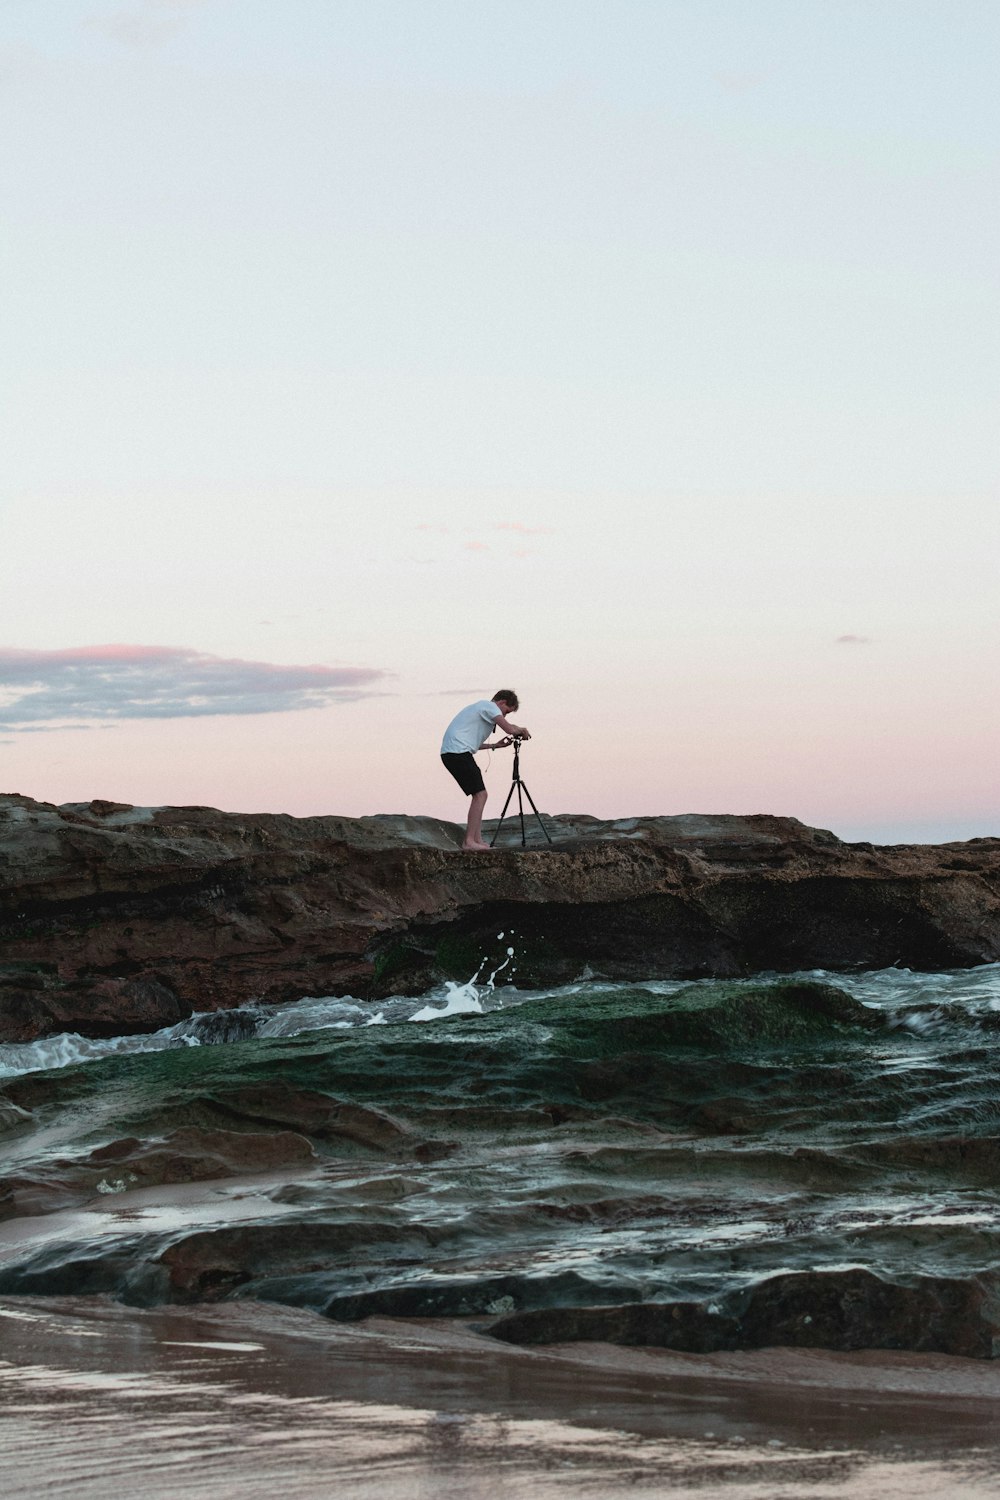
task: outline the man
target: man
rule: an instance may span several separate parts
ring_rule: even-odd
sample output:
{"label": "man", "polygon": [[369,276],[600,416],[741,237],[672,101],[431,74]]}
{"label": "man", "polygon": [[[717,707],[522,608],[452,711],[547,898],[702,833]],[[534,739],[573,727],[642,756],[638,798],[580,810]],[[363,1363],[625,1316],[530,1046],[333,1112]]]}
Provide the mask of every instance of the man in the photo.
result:
{"label": "man", "polygon": [[[516,693],[507,689],[496,692],[492,700],[481,700],[468,706],[458,713],[446,729],[441,748],[442,762],[471,800],[463,849],[482,851],[490,847],[482,838],[481,825],[487,794],[481,771],[473,755],[480,748],[498,749],[510,745],[515,738],[526,740],[531,737],[527,730],[510,722],[507,716],[520,708]],[[507,737],[488,744],[488,738],[495,728],[502,730]]]}

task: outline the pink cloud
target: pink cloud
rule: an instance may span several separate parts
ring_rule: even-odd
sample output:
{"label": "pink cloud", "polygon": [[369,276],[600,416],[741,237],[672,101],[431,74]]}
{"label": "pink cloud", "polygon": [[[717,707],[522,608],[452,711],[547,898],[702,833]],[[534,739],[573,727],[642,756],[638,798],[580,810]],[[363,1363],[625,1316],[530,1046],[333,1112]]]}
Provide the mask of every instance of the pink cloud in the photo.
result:
{"label": "pink cloud", "polygon": [[488,552],[490,549],[487,544],[476,540],[472,540],[464,543],[465,550],[481,552]]}
{"label": "pink cloud", "polygon": [[86,18],[80,23],[83,27],[101,33],[119,43],[133,47],[154,47],[166,43],[179,33],[192,12],[208,2],[208,0],[134,0],[131,5],[112,11],[101,11]]}
{"label": "pink cloud", "polygon": [[370,696],[389,674],[374,668],[279,664],[218,657],[190,649],[116,643],[49,651],[0,647],[0,728],[21,732],[64,725],[68,721],[175,718],[215,715],[247,715],[302,710]]}
{"label": "pink cloud", "polygon": [[57,651],[20,651],[15,648],[0,649],[0,671],[6,666],[13,666],[16,660],[43,662],[57,660],[62,663],[83,662],[138,662],[159,660],[173,648],[168,648],[120,643],[109,643],[100,645],[65,649]]}
{"label": "pink cloud", "polygon": [[502,522],[495,525],[494,530],[515,532],[524,535],[553,535],[553,529],[549,527],[531,527],[519,522]]}
{"label": "pink cloud", "polygon": [[722,72],[714,75],[715,81],[728,92],[735,94],[743,94],[761,86],[768,79],[768,74],[764,72]]}

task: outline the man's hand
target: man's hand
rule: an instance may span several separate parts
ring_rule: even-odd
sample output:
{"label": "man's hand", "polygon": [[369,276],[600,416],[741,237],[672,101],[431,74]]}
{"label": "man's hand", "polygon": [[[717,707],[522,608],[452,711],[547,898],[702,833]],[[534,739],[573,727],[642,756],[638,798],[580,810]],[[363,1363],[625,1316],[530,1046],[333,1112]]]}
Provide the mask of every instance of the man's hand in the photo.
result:
{"label": "man's hand", "polygon": [[530,739],[530,734],[526,729],[513,723],[501,714],[495,721],[495,727],[509,736],[508,743],[513,739]]}

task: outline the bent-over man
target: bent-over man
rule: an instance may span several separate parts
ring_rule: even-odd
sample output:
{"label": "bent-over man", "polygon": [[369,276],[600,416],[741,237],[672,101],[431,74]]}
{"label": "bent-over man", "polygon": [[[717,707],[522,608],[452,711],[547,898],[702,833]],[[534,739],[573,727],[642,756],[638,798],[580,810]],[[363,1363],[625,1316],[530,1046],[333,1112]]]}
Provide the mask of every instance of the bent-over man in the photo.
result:
{"label": "bent-over man", "polygon": [[[497,692],[491,700],[481,700],[466,707],[457,714],[446,729],[441,748],[442,762],[471,800],[463,849],[484,851],[490,847],[482,838],[481,825],[487,794],[481,771],[473,756],[481,748],[497,749],[510,745],[514,739],[530,739],[528,730],[509,721],[508,715],[519,710],[519,697],[511,690],[505,689]],[[497,728],[504,732],[505,738],[489,743],[489,735]]]}

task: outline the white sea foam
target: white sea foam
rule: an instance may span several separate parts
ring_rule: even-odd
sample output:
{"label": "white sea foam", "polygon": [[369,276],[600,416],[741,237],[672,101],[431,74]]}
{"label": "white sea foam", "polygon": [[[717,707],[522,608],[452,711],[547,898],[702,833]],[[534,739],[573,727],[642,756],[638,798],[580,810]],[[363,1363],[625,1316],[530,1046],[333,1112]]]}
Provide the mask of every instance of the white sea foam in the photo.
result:
{"label": "white sea foam", "polygon": [[453,985],[442,1006],[426,1006],[415,1012],[408,1018],[412,1021],[419,1022],[431,1021],[448,1016],[467,1014],[483,1014],[483,1005],[470,984],[465,985]]}
{"label": "white sea foam", "polygon": [[344,1030],[370,1026],[429,1021],[464,1014],[480,1014],[530,997],[509,985],[499,992],[497,978],[514,967],[514,949],[509,946],[503,959],[484,980],[485,958],[471,979],[462,984],[450,981],[421,997],[393,996],[381,1002],[377,1011],[351,997],[309,997],[277,1007],[254,1002],[231,1011],[198,1013],[183,1022],[147,1035],[129,1035],[107,1039],[87,1038],[75,1033],[64,1033],[32,1043],[0,1045],[0,1080],[29,1072],[71,1067],[117,1055],[147,1053],[193,1046],[230,1043],[255,1037],[270,1038],[290,1037],[309,1031]]}
{"label": "white sea foam", "polygon": [[63,1033],[32,1043],[0,1045],[0,1079],[28,1072],[62,1068],[98,1060],[115,1055],[166,1050],[185,1045],[201,1045],[197,1038],[177,1036],[178,1027],[143,1036],[124,1036],[107,1039],[91,1039],[75,1033]]}
{"label": "white sea foam", "polygon": [[[509,945],[503,958],[484,978],[485,958],[471,979],[463,983],[447,982],[421,997],[393,996],[381,1001],[377,1010],[353,997],[310,997],[278,1007],[254,1002],[233,1011],[202,1013],[151,1034],[95,1039],[68,1032],[31,1043],[0,1045],[0,1080],[29,1072],[76,1066],[115,1056],[265,1038],[291,1037],[304,1032],[435,1021],[463,1015],[479,1015],[532,1000],[565,999],[577,993],[612,992],[620,987],[615,981],[582,980],[527,992],[507,982],[515,970],[515,950]],[[798,978],[825,982],[846,990],[863,1003],[885,1013],[904,1029],[924,1036],[948,1021],[948,1011],[961,1010],[971,1019],[1000,1009],[1000,963],[931,974],[896,968],[850,974],[819,970],[796,975],[760,974],[741,982],[757,984]],[[629,990],[643,989],[656,996],[671,995],[688,986],[685,980],[651,980],[642,985],[629,984]]]}

